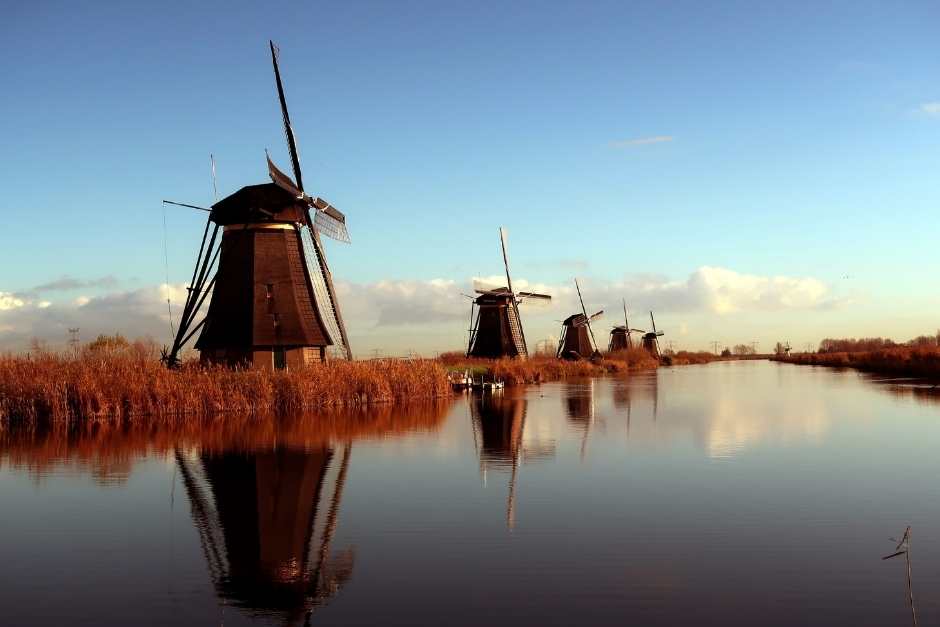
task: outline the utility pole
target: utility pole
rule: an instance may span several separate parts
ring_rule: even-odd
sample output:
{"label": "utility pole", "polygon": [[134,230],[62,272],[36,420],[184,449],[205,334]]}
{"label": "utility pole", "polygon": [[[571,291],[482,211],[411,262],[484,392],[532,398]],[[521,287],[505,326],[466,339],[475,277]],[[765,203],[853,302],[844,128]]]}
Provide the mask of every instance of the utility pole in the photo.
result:
{"label": "utility pole", "polygon": [[752,349],[754,354],[757,354],[757,348],[759,344],[759,342],[757,341],[752,341],[751,344]]}
{"label": "utility pole", "polygon": [[714,354],[718,355],[719,353],[718,349],[719,343],[719,341],[712,341],[711,343],[713,347],[713,350]]}
{"label": "utility pole", "polygon": [[73,351],[77,351],[80,343],[79,334],[80,328],[68,328],[68,332],[70,337],[68,341],[69,348]]}

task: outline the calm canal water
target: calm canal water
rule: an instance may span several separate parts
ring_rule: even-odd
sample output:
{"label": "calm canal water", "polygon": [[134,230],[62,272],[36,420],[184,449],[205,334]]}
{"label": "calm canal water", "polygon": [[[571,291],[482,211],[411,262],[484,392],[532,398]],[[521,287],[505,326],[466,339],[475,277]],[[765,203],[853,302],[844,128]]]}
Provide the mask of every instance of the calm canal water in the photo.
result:
{"label": "calm canal water", "polygon": [[874,380],[856,373],[759,362],[739,362],[675,368],[618,379],[557,383],[435,405],[298,418],[282,422],[234,420],[206,425],[61,433],[13,431],[0,435],[0,625],[246,625],[250,624],[391,625],[909,625],[904,558],[882,561],[908,524],[913,527],[913,591],[920,625],[940,624],[940,398],[924,386]]}

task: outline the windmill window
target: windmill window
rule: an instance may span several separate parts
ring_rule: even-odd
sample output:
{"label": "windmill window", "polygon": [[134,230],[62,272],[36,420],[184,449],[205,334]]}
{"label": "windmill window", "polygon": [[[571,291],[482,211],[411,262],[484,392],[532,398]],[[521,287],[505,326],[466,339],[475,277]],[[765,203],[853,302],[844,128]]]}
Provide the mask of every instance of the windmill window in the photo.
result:
{"label": "windmill window", "polygon": [[274,299],[273,284],[266,284],[266,292],[265,296],[267,305],[268,313],[273,312],[274,308]]}

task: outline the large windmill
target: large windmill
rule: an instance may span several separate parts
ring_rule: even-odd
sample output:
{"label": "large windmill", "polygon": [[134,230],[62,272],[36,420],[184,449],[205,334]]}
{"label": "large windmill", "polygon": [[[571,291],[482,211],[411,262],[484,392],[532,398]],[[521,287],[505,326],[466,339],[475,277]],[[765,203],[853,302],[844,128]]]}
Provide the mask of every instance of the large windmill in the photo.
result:
{"label": "large windmill", "polygon": [[549,301],[552,296],[530,292],[514,292],[509,271],[505,229],[500,228],[500,236],[507,286],[494,288],[474,288],[478,296],[471,305],[471,320],[474,320],[474,306],[478,309],[474,323],[471,328],[467,356],[489,358],[512,357],[524,358],[528,356],[524,333],[519,312],[519,304],[527,299]]}
{"label": "large windmill", "polygon": [[[284,368],[326,359],[328,347],[333,346],[351,360],[351,351],[320,234],[348,243],[345,216],[326,201],[305,193],[295,137],[292,130],[279,69],[277,47],[270,41],[271,56],[294,179],[279,170],[268,156],[267,167],[272,183],[248,186],[215,203],[210,210],[197,260],[173,345],[164,357],[169,366],[177,365],[180,350],[201,329],[196,345],[204,362],[256,368]],[[201,306],[211,296],[206,315],[196,323]]]}
{"label": "large windmill", "polygon": [[556,357],[574,360],[576,359],[589,358],[599,354],[596,344],[591,323],[603,315],[603,309],[590,316],[587,315],[585,306],[577,279],[574,279],[581,306],[581,313],[574,314],[565,319],[562,324],[562,330]]}
{"label": "large windmill", "polygon": [[625,300],[624,298],[623,305],[625,324],[613,327],[610,333],[608,348],[608,352],[612,352],[622,350],[628,350],[633,348],[633,344],[631,334],[637,329],[631,329],[629,325],[628,315]]}

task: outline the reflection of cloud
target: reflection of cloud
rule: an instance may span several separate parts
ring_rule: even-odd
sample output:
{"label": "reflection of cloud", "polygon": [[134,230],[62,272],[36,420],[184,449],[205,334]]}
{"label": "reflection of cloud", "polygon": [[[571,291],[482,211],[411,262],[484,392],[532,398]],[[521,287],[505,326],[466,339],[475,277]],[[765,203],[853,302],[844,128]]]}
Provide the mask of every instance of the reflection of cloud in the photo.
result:
{"label": "reflection of cloud", "polygon": [[[671,445],[689,440],[708,457],[714,459],[732,459],[760,445],[820,445],[830,428],[831,419],[823,399],[812,394],[796,397],[780,395],[779,371],[775,365],[748,362],[741,365],[716,364],[699,367],[685,367],[652,374],[644,382],[633,376],[627,381],[604,384],[613,386],[609,398],[615,410],[624,420],[630,442],[645,448],[651,445]],[[659,395],[664,380],[668,390]]]}
{"label": "reflection of cloud", "polygon": [[829,419],[822,405],[803,405],[801,412],[795,414],[789,405],[775,411],[773,407],[761,403],[759,407],[750,407],[730,395],[718,397],[708,418],[708,424],[701,443],[711,459],[731,458],[762,441],[771,441],[777,444],[784,444],[792,442],[807,442],[818,444],[829,428]]}

